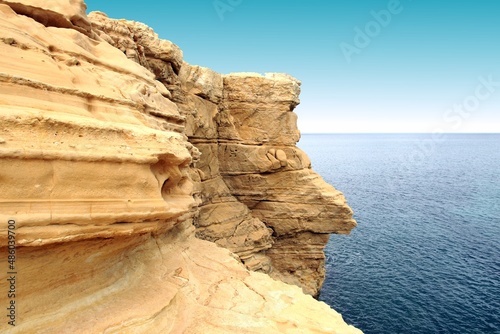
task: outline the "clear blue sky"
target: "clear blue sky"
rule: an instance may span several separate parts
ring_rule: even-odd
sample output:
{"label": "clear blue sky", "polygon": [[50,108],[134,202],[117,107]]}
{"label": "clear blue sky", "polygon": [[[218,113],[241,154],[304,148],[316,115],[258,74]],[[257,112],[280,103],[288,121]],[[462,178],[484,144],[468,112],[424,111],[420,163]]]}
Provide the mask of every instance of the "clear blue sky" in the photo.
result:
{"label": "clear blue sky", "polygon": [[185,60],[192,64],[209,67],[221,73],[240,72],[287,72],[302,81],[301,103],[296,110],[299,116],[299,128],[303,133],[322,132],[500,132],[500,0],[461,0],[457,1],[407,0],[243,0],[113,1],[86,0],[89,11],[101,10],[113,18],[124,18],[142,22],[152,27],[162,38],[170,40],[182,48]]}

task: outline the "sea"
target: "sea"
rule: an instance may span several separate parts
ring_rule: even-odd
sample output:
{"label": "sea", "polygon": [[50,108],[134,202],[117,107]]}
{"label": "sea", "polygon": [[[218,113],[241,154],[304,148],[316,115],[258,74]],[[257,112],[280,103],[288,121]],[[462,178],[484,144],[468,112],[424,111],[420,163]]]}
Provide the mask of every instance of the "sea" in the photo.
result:
{"label": "sea", "polygon": [[500,134],[303,134],[298,146],[310,156],[314,170],[343,193],[354,212],[358,225],[349,235],[332,235],[325,249],[327,273],[320,299],[342,314],[345,321],[359,328],[367,334],[441,334],[462,333],[467,334],[500,333]]}

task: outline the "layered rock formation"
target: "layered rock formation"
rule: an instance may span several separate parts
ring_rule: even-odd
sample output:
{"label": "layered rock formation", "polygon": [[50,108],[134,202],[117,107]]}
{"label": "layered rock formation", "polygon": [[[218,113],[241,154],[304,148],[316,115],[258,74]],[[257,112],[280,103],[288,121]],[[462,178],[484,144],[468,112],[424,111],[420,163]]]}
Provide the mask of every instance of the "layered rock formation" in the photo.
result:
{"label": "layered rock formation", "polygon": [[159,39],[153,31],[141,23],[110,19],[102,13],[91,13],[90,18],[101,37],[119,49],[136,62],[151,70],[172,94],[172,99],[186,118],[186,133],[191,143],[202,152],[201,158],[197,165],[199,178],[194,177],[201,197],[200,216],[196,223],[198,236],[227,248],[238,254],[249,269],[262,271],[286,282],[302,286],[305,292],[317,295],[324,279],[324,249],[330,233],[348,233],[355,225],[350,208],[346,204],[343,195],[327,184],[312,170],[307,155],[295,146],[300,137],[296,124],[296,114],[292,112],[299,103],[300,82],[288,75],[244,73],[221,75],[209,69],[190,65],[182,61],[182,52],[170,42]]}
{"label": "layered rock formation", "polygon": [[263,76],[252,74],[232,74],[224,77],[224,96],[221,117],[232,122],[219,124],[221,137],[228,140],[219,144],[219,157],[221,173],[232,194],[241,202],[251,209],[252,214],[264,222],[266,226],[272,230],[273,246],[264,252],[271,261],[272,267],[271,276],[286,282],[301,286],[305,292],[316,295],[319,291],[324,279],[324,256],[323,249],[327,242],[330,233],[348,233],[355,225],[351,210],[347,205],[342,194],[323,181],[312,169],[307,155],[295,146],[299,138],[299,132],[296,126],[296,114],[292,112],[299,102],[300,82],[286,75],[280,74],[270,74]]}
{"label": "layered rock formation", "polygon": [[[82,1],[49,1],[21,0],[14,2],[0,1],[0,104],[0,182],[0,245],[6,253],[8,219],[16,220],[18,282],[16,327],[6,328],[13,333],[121,333],[125,332],[164,333],[308,333],[359,333],[329,307],[302,293],[300,289],[274,280],[267,275],[299,286],[306,292],[316,295],[324,277],[322,250],[330,233],[347,233],[356,225],[342,195],[311,170],[307,156],[294,145],[299,138],[293,110],[298,103],[300,82],[286,75],[222,74],[184,62],[181,50],[169,41],[162,40],[144,24],[122,20],[114,20],[99,12],[87,16]],[[0,270],[0,280],[5,281],[6,270]],[[2,291],[2,304],[7,302]]]}

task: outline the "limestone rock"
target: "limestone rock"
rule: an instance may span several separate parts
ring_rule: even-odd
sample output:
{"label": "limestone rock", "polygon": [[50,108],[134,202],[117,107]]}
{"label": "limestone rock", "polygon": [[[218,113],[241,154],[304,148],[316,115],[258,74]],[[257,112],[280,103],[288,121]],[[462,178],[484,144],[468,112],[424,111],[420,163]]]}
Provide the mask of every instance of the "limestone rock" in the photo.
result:
{"label": "limestone rock", "polygon": [[[260,220],[252,215],[247,206],[237,201],[232,195],[220,176],[213,179],[204,181],[198,185],[201,195],[200,212],[195,224],[197,228],[196,235],[205,240],[211,241],[236,253],[245,265],[251,258],[251,265],[249,261],[248,267],[268,273],[271,271],[270,263],[270,259],[261,252],[270,248],[273,242],[271,236],[272,231]],[[258,258],[262,263],[256,263]]]}
{"label": "limestone rock", "polygon": [[274,74],[261,75],[253,73],[235,73],[223,76],[224,82],[224,97],[223,108],[230,115],[237,134],[226,138],[232,140],[242,140],[247,143],[256,144],[265,143],[270,144],[293,145],[301,138],[296,124],[297,116],[292,112],[299,103],[300,82],[290,76]]}
{"label": "limestone rock", "polygon": [[347,234],[356,224],[352,217],[352,211],[346,203],[344,196],[310,169],[311,163],[305,153],[294,146],[299,137],[295,124],[295,115],[292,111],[299,102],[300,82],[287,75],[273,74],[261,75],[250,73],[241,73],[224,76],[224,92],[223,107],[234,127],[233,136],[226,136],[227,142],[221,143],[219,153],[219,170],[230,190],[231,194],[251,209],[252,214],[263,222],[273,231],[273,246],[262,253],[271,259],[272,268],[271,275],[286,282],[301,286],[305,292],[314,295],[318,294],[324,279],[324,256],[323,249],[327,242],[329,233]]}
{"label": "limestone rock", "polygon": [[[169,41],[161,40],[146,24],[109,18],[102,13],[85,14],[85,6],[81,0],[23,1],[0,1],[0,124],[0,252],[7,252],[7,220],[16,220],[18,282],[18,317],[16,326],[8,330],[14,333],[361,333],[344,322],[338,313],[304,293],[317,294],[324,273],[322,249],[330,233],[348,233],[355,223],[343,196],[311,170],[307,155],[294,146],[299,137],[293,110],[299,101],[300,82],[286,75],[231,74],[226,76],[183,62],[181,50]],[[296,287],[274,280],[268,275],[300,286]],[[0,280],[6,281],[6,270],[1,270]]]}
{"label": "limestone rock", "polygon": [[[195,166],[199,180],[194,184],[199,210],[197,222],[197,236],[226,247],[238,254],[247,267],[267,272],[288,282],[302,286],[307,293],[317,294],[324,278],[324,255],[322,251],[329,233],[348,233],[355,225],[351,211],[342,195],[310,170],[311,164],[307,155],[295,146],[300,137],[296,124],[296,114],[292,112],[299,103],[300,81],[288,75],[275,73],[262,75],[254,73],[235,73],[222,76],[208,69],[182,62],[180,57],[164,58],[160,53],[144,52],[148,48],[146,44],[162,45],[171,50],[171,44],[160,41],[152,31],[134,22],[109,19],[104,14],[89,14],[101,36],[107,35],[114,45],[127,54],[136,55],[132,59],[152,71],[155,78],[164,84],[172,94],[168,97],[175,102],[181,115],[186,119],[185,132],[189,139],[202,153]],[[298,244],[292,267],[282,265],[289,261],[280,250],[281,246],[305,233],[315,233],[317,241],[311,256],[308,247]],[[260,184],[253,181],[262,179],[269,181]],[[300,251],[304,254],[300,261]],[[250,194],[245,191],[251,187]]]}
{"label": "limestone rock", "polygon": [[70,1],[66,0],[51,0],[49,4],[48,2],[43,0],[16,0],[8,1],[0,0],[0,4],[5,4],[9,6],[18,14],[30,17],[44,25],[49,26],[74,29],[89,36],[93,36],[92,31],[91,24],[87,17],[86,12],[87,7],[83,1],[84,0],[74,0]]}
{"label": "limestone rock", "polygon": [[[224,177],[233,195],[252,210],[252,214],[260,219],[273,230],[274,244],[265,254],[271,258],[274,271],[273,277],[282,279],[286,282],[302,286],[305,292],[316,295],[321,287],[324,279],[324,256],[323,249],[327,242],[329,233],[347,234],[356,224],[352,217],[352,210],[347,206],[344,196],[326,183],[315,173],[308,169],[267,174],[252,174],[228,175]],[[303,235],[309,236],[304,240]]]}
{"label": "limestone rock", "polygon": [[[343,321],[342,317],[326,305],[302,293],[300,289],[271,279],[266,275],[246,271],[228,251],[211,243],[194,238],[191,222],[186,220],[169,230],[158,230],[154,233],[137,233],[127,236],[61,243],[43,247],[22,247],[18,248],[19,283],[20,295],[17,306],[20,311],[16,326],[8,329],[8,333],[180,333],[330,333],[357,334],[361,332]],[[5,271],[1,271],[0,279],[6,280]],[[4,333],[6,327],[0,327]]]}
{"label": "limestone rock", "polygon": [[[244,264],[251,258],[253,262],[247,267],[267,272],[271,270],[269,257],[259,253],[271,246],[272,242],[269,229],[258,219],[252,216],[247,207],[235,199],[229,192],[221,177],[219,170],[218,144],[220,136],[217,121],[220,110],[219,104],[222,98],[223,80],[221,75],[211,70],[179,61],[181,69],[177,71],[172,70],[174,60],[161,57],[161,54],[146,53],[147,45],[166,45],[149,29],[135,22],[111,19],[102,13],[91,13],[89,16],[100,36],[125,53],[129,58],[153,72],[156,79],[165,85],[172,94],[163,94],[175,102],[181,115],[185,118],[185,133],[201,153],[201,159],[196,163],[197,175],[199,182],[195,182],[195,195],[198,199],[200,217],[197,221],[197,236],[214,242],[229,249],[239,255]],[[260,259],[260,264],[255,260]]]}
{"label": "limestone rock", "polygon": [[234,175],[250,173],[264,173],[274,171],[290,171],[307,168],[312,164],[305,153],[297,147],[289,146],[274,146],[246,145],[231,142],[219,144],[219,162],[223,170],[225,175]]}
{"label": "limestone rock", "polygon": [[223,92],[223,82],[222,75],[204,67],[194,66],[184,62],[179,75],[185,86],[186,93],[196,95],[206,99],[211,102],[218,104],[221,100]]}
{"label": "limestone rock", "polygon": [[91,21],[95,31],[102,38],[125,54],[130,59],[138,63],[153,73],[156,80],[164,84],[169,93],[169,98],[173,96],[175,100],[182,100],[182,95],[179,91],[180,82],[178,78],[178,75],[183,62],[183,54],[179,47],[170,41],[159,39],[157,34],[149,27],[143,23],[132,21],[111,19],[101,12],[91,12],[88,17]]}
{"label": "limestone rock", "polygon": [[185,132],[193,142],[195,139],[212,140],[216,141],[218,137],[218,133],[215,119],[218,113],[218,109],[217,105],[196,95],[185,95],[183,102],[178,104],[180,112],[186,117],[186,128]]}
{"label": "limestone rock", "polygon": [[157,34],[149,27],[143,23],[132,21],[111,19],[106,14],[99,12],[93,12],[88,15],[95,28],[102,35],[108,35],[107,41],[111,41],[114,46],[131,56],[130,52],[137,52],[136,56],[133,60],[141,60],[141,63],[146,59],[160,60],[164,62],[172,64],[173,69],[178,73],[182,63],[183,54],[180,48],[170,41],[159,39]]}
{"label": "limestone rock", "polygon": [[[18,15],[8,6],[0,4],[0,29],[3,39],[12,38],[16,43],[0,43],[3,56],[0,60],[0,95],[3,102],[0,118],[6,142],[0,151],[2,180],[2,213],[15,216],[23,223],[20,244],[41,244],[74,239],[91,238],[135,231],[155,229],[158,220],[173,219],[185,213],[193,204],[187,173],[187,169],[192,159],[185,137],[181,136],[183,118],[174,104],[162,96],[150,72],[139,65],[129,61],[123,54],[105,42],[95,42],[75,30],[45,27],[25,16]],[[57,228],[57,234],[47,232]],[[75,58],[78,65],[68,61]],[[2,239],[6,238],[6,233],[0,233]],[[177,196],[166,196],[173,191]]]}

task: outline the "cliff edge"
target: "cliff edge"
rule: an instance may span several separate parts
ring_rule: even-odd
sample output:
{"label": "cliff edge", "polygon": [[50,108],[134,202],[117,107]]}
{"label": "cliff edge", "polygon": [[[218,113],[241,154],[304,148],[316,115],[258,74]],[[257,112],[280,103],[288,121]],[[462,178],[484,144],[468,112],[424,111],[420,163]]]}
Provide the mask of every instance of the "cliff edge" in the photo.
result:
{"label": "cliff edge", "polygon": [[15,333],[361,333],[344,322],[338,313],[310,296],[318,293],[324,278],[324,248],[330,233],[348,233],[356,224],[343,196],[313,172],[307,155],[295,146],[299,138],[294,109],[299,103],[300,82],[288,75],[243,73],[225,75],[184,62],[181,50],[173,43],[160,39],[147,25],[131,21],[111,19],[99,11],[86,16],[86,6],[81,0],[21,0],[0,2],[0,127],[0,252],[15,256],[1,261],[0,281],[9,281],[14,293],[1,292],[1,305],[14,306],[0,330]]}

